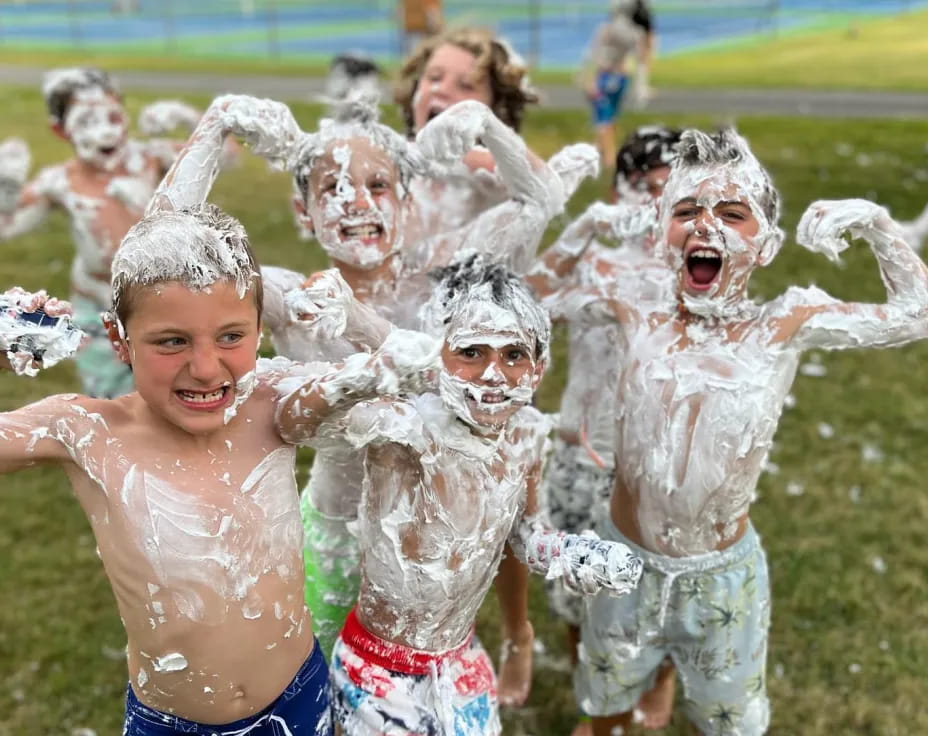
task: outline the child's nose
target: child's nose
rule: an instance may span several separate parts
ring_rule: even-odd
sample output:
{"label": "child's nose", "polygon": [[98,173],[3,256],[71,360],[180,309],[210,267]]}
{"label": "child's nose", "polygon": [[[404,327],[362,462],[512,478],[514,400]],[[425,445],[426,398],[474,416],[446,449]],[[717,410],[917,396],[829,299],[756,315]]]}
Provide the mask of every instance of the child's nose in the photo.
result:
{"label": "child's nose", "polygon": [[208,346],[195,346],[192,351],[191,358],[188,367],[188,371],[191,377],[200,382],[208,383],[219,375],[220,363],[218,352],[214,345]]}

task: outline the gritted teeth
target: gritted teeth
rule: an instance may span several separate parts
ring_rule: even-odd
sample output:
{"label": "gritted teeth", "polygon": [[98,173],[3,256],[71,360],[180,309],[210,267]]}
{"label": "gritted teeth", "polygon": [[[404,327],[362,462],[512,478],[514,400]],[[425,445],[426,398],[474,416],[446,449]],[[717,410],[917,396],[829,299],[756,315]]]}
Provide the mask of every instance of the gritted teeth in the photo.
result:
{"label": "gritted teeth", "polygon": [[383,229],[382,225],[375,223],[366,223],[368,224],[351,225],[347,226],[343,225],[341,229],[342,236],[347,239],[360,239],[364,240],[378,238],[383,234]]}
{"label": "gritted teeth", "polygon": [[184,401],[192,403],[211,403],[221,400],[225,395],[229,389],[229,385],[224,385],[218,389],[208,392],[202,391],[180,390],[176,392]]}

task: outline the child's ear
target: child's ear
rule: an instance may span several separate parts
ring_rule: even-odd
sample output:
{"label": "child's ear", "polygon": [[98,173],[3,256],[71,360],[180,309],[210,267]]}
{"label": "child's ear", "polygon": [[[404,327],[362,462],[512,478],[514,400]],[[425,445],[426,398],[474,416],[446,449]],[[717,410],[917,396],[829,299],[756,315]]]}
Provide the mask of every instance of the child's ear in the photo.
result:
{"label": "child's ear", "polygon": [[106,312],[100,315],[109,340],[120,361],[127,365],[131,365],[128,347],[126,340],[120,334],[116,318],[111,312]]}
{"label": "child's ear", "polygon": [[294,194],[291,201],[297,223],[304,233],[310,237],[314,236],[314,226],[312,218],[308,212],[304,201],[301,195]]}
{"label": "child's ear", "polygon": [[58,122],[51,122],[50,127],[51,131],[57,136],[66,141],[70,141],[70,137],[65,131],[62,124]]}
{"label": "child's ear", "polygon": [[759,266],[764,267],[770,264],[779,251],[783,244],[785,235],[780,228],[773,228],[761,241],[757,241],[760,247],[758,253],[757,262]]}
{"label": "child's ear", "polygon": [[546,360],[542,359],[536,363],[532,379],[532,390],[534,391],[538,389],[546,369]]}

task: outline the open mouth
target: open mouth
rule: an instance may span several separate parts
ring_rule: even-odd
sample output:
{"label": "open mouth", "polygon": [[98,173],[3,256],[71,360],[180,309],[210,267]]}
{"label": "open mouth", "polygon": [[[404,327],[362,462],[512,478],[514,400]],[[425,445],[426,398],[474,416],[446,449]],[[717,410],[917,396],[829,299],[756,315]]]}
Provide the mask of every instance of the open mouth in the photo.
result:
{"label": "open mouth", "polygon": [[478,394],[471,389],[466,392],[467,398],[469,402],[484,410],[492,412],[496,409],[502,409],[510,403],[506,394],[502,391],[495,390],[491,391],[483,391]]}
{"label": "open mouth", "polygon": [[447,105],[433,105],[429,107],[427,115],[427,122],[435,118],[447,109]]}
{"label": "open mouth", "polygon": [[708,290],[717,279],[721,271],[723,261],[720,253],[713,249],[702,246],[698,246],[691,249],[686,253],[685,261],[688,285],[697,290]]}
{"label": "open mouth", "polygon": [[101,154],[108,157],[114,154],[117,150],[117,146],[108,146],[104,147],[100,147],[99,150]]}
{"label": "open mouth", "polygon": [[343,240],[359,240],[366,243],[378,241],[382,236],[384,232],[383,226],[376,223],[367,223],[347,226],[343,225],[340,230]]}
{"label": "open mouth", "polygon": [[181,389],[174,392],[178,399],[185,407],[199,411],[211,411],[222,407],[226,402],[231,393],[231,386],[225,385],[216,389],[208,391],[202,391]]}

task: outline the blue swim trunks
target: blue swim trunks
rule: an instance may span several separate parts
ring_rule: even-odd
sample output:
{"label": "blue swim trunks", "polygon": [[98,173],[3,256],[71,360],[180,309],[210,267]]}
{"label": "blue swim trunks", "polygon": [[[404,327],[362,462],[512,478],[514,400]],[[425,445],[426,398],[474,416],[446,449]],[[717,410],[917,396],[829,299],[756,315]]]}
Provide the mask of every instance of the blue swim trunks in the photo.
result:
{"label": "blue swim trunks", "polygon": [[198,723],[149,708],[137,699],[131,687],[127,688],[126,717],[123,736],[172,736],[176,734],[192,734],[200,736],[328,736],[334,734],[331,709],[331,694],[328,668],[320,646],[317,641],[312,652],[280,696],[263,711],[247,718],[220,725]]}
{"label": "blue swim trunks", "polygon": [[612,123],[619,114],[621,102],[627,87],[628,78],[624,75],[606,71],[599,71],[596,78],[596,90],[597,96],[592,101],[594,125],[602,125]]}

